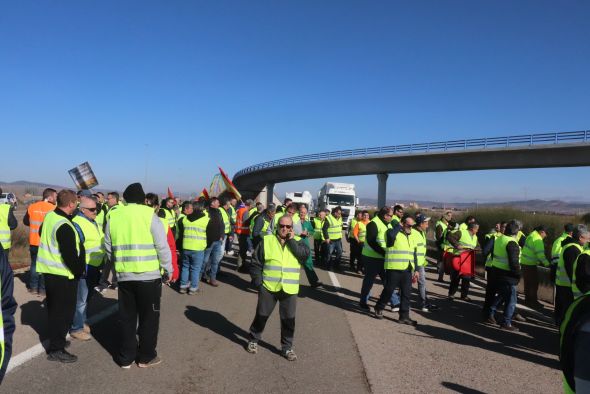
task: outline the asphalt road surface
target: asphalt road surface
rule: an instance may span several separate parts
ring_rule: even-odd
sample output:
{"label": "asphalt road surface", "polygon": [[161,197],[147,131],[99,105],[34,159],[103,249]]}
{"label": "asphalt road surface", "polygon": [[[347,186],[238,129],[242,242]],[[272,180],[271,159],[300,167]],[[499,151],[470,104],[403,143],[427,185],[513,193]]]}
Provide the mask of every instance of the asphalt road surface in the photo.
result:
{"label": "asphalt road surface", "polygon": [[[93,340],[84,343],[73,340],[69,350],[80,358],[76,364],[61,364],[47,361],[44,352],[24,363],[22,356],[43,338],[46,325],[43,304],[25,293],[23,280],[16,280],[19,308],[14,356],[20,356],[21,362],[11,370],[0,388],[0,392],[13,393],[45,392],[50,393],[131,393],[255,392],[324,393],[387,393],[398,392],[523,393],[530,392],[559,393],[562,387],[557,355],[558,334],[550,319],[551,309],[543,312],[520,310],[529,322],[518,324],[522,332],[512,334],[479,322],[483,289],[475,287],[471,292],[474,302],[448,301],[445,296],[448,284],[433,283],[434,273],[429,273],[428,289],[431,300],[441,307],[439,311],[427,313],[413,311],[412,316],[420,324],[415,328],[395,323],[398,315],[386,310],[384,320],[376,320],[357,307],[361,283],[361,276],[347,271],[335,274],[317,269],[325,288],[310,289],[302,271],[302,284],[298,301],[294,349],[299,357],[294,363],[280,357],[280,332],[277,308],[269,320],[258,354],[252,355],[244,350],[248,329],[254,315],[257,295],[248,288],[249,276],[235,272],[234,258],[226,257],[222,268],[221,285],[217,289],[202,283],[202,293],[194,296],[182,295],[166,287],[163,292],[158,350],[163,362],[154,368],[122,370],[111,359],[117,348],[117,314],[112,314],[92,325]],[[91,315],[103,310],[115,310],[116,292],[92,301]],[[377,283],[372,294],[377,297],[382,287]]]}

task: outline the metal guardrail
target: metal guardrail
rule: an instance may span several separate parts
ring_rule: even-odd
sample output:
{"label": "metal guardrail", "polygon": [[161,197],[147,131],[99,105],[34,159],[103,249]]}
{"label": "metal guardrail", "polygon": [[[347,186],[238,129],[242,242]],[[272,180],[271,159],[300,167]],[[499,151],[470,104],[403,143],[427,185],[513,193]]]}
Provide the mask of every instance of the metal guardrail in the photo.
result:
{"label": "metal guardrail", "polygon": [[335,160],[366,157],[395,154],[421,153],[485,149],[505,147],[531,146],[586,142],[590,142],[590,130],[584,131],[535,134],[501,137],[496,137],[439,142],[416,144],[412,144],[344,150],[303,155],[256,164],[238,171],[234,176],[239,176],[263,169],[308,162],[328,160]]}

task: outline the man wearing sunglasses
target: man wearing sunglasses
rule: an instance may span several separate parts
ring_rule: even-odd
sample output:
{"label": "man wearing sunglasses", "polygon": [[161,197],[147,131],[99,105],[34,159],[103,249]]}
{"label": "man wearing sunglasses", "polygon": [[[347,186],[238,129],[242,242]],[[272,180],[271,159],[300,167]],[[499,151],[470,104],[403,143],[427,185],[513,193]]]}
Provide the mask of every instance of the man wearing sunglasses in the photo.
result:
{"label": "man wearing sunglasses", "polygon": [[246,348],[249,353],[257,353],[258,349],[257,343],[261,338],[267,321],[278,300],[281,325],[281,355],[290,361],[294,361],[298,358],[292,348],[295,324],[296,301],[299,288],[300,265],[305,263],[310,253],[307,242],[294,235],[292,217],[285,215],[279,219],[277,233],[264,236],[254,252],[251,268],[252,282],[255,288],[259,288],[256,314],[250,328],[250,338]]}
{"label": "man wearing sunglasses", "polygon": [[94,293],[88,289],[92,289],[97,285],[100,278],[100,268],[102,265],[105,254],[104,247],[104,235],[101,227],[96,221],[97,213],[97,203],[95,199],[89,197],[81,196],[77,214],[73,219],[74,225],[78,227],[83,236],[83,242],[86,253],[86,269],[78,284],[76,310],[70,332],[70,336],[81,341],[86,341],[91,339],[90,332],[90,328],[86,323],[86,315],[88,302]]}

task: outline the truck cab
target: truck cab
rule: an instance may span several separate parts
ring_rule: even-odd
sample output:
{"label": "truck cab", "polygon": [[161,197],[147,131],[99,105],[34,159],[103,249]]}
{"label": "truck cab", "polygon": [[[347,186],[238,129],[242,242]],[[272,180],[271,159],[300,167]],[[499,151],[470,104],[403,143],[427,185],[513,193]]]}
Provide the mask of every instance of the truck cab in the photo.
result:
{"label": "truck cab", "polygon": [[352,218],[354,218],[358,201],[355,190],[355,185],[351,184],[331,182],[327,182],[320,190],[318,193],[318,210],[327,209],[331,210],[339,205],[342,209],[343,226],[346,230],[349,226]]}

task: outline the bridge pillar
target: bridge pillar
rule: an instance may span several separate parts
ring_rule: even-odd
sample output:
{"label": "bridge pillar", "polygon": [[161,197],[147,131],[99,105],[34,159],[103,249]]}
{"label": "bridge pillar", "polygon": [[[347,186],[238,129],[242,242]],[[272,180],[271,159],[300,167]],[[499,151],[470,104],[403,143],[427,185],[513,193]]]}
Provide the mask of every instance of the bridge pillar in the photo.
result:
{"label": "bridge pillar", "polygon": [[378,201],[377,208],[379,209],[386,205],[386,194],[387,184],[388,174],[384,173],[380,173],[382,174],[377,174],[378,182]]}
{"label": "bridge pillar", "polygon": [[266,190],[267,194],[266,195],[266,207],[273,203],[274,189],[274,183],[269,182],[266,186]]}

